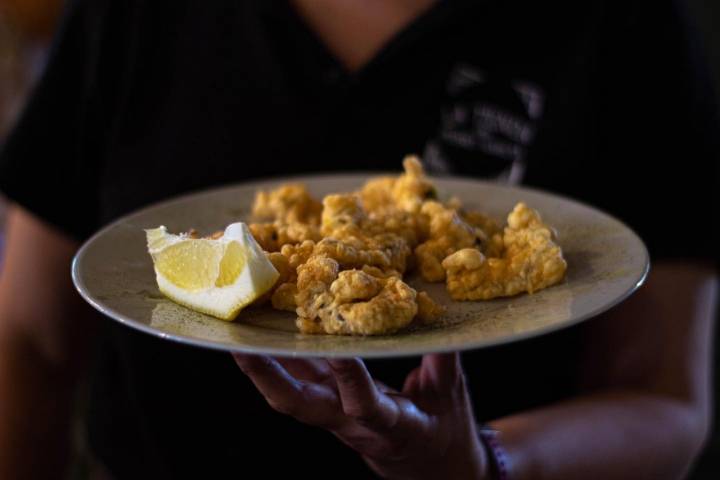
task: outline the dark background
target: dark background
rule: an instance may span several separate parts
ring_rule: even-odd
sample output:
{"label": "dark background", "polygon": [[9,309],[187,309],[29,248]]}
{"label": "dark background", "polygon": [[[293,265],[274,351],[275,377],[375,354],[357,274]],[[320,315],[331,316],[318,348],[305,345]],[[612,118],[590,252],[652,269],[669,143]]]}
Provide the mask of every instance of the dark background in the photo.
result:
{"label": "dark background", "polygon": [[[716,98],[720,89],[720,0],[689,0],[689,5],[697,24],[701,38],[705,46],[708,62],[714,76]],[[720,423],[716,420],[713,427],[713,433],[709,443],[690,476],[691,480],[715,480],[720,478]],[[714,378],[715,390],[715,418],[720,410],[720,347],[720,330],[717,326],[717,314],[716,317],[716,341]],[[719,159],[716,159],[715,179],[719,178],[717,167]],[[720,138],[720,131],[717,136]]]}

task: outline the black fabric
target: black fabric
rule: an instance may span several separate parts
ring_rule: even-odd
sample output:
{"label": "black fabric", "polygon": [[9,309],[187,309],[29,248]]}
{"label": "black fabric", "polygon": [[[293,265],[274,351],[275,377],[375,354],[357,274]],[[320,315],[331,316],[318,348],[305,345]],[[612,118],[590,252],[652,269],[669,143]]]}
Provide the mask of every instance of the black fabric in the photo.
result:
{"label": "black fabric", "polygon": [[[76,0],[70,7],[44,76],[0,159],[0,188],[15,201],[80,240],[105,223],[146,204],[192,190],[262,177],[335,170],[397,170],[405,153],[420,153],[431,172],[515,180],[586,201],[619,216],[642,235],[654,257],[712,257],[717,238],[712,214],[717,203],[717,125],[709,85],[691,35],[673,0],[559,2],[443,0],[396,36],[360,72],[348,73],[285,2],[280,0],[154,1]],[[341,476],[364,479],[371,475],[359,459],[328,434],[304,426],[271,411],[227,355],[174,345],[104,321],[94,365],[87,431],[93,451],[118,478],[215,478],[234,472],[282,473],[288,465],[322,478]],[[495,349],[464,354],[478,419],[487,420],[572,395],[581,326],[545,337]],[[378,377],[397,387],[420,359],[367,362]]]}

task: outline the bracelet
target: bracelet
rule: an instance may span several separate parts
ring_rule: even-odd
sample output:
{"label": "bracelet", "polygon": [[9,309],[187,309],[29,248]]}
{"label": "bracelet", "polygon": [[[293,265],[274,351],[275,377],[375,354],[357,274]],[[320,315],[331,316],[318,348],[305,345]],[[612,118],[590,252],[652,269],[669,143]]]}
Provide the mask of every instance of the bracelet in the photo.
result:
{"label": "bracelet", "polygon": [[509,480],[508,469],[508,462],[506,453],[499,440],[499,432],[486,425],[478,424],[478,433],[481,441],[485,447],[491,466],[494,476],[498,480]]}

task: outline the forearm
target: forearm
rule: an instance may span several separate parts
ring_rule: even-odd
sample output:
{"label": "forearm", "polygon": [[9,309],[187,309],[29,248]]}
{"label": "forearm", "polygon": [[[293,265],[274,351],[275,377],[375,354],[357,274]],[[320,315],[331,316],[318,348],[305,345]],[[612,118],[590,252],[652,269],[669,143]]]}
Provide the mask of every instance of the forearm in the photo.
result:
{"label": "forearm", "polygon": [[24,479],[61,478],[66,470],[70,443],[70,424],[73,405],[74,379],[45,361],[31,342],[27,341],[20,336],[0,333],[0,478]]}
{"label": "forearm", "polygon": [[714,272],[688,263],[658,263],[644,287],[621,306],[589,324],[580,374],[582,396],[548,407],[511,416],[492,423],[500,432],[511,461],[512,479],[605,479],[624,478],[672,479],[681,477],[700,450],[710,424],[710,368],[712,327],[717,298],[717,284]]}
{"label": "forearm", "polygon": [[707,427],[694,409],[674,399],[626,391],[619,391],[581,397],[548,407],[511,416],[492,422],[491,426],[501,432],[501,442],[508,455],[511,480],[536,479],[650,479],[680,479],[700,449]]}
{"label": "forearm", "polygon": [[91,310],[75,292],[69,273],[72,259],[78,247],[76,242],[17,206],[11,206],[9,210],[5,250],[0,279],[0,479],[49,478],[63,478],[70,445],[70,426],[75,387],[84,370],[95,318],[91,314]]}

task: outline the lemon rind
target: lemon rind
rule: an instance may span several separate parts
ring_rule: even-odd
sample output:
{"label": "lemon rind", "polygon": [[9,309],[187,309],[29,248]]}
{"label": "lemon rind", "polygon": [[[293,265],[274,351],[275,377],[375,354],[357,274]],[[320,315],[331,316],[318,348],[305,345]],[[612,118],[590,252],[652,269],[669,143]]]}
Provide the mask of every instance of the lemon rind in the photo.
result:
{"label": "lemon rind", "polygon": [[[231,303],[227,302],[223,305],[223,297],[227,294],[232,294],[233,289],[238,290],[238,283],[226,287],[209,289],[196,292],[190,292],[180,289],[169,280],[156,272],[157,283],[161,293],[173,301],[195,311],[207,314],[220,319],[230,321],[234,320],[243,309],[272,288],[279,278],[280,274],[276,271],[270,274],[265,281],[259,283],[245,295],[241,296]],[[241,275],[251,275],[246,269]],[[220,308],[212,308],[213,304],[218,305]]]}
{"label": "lemon rind", "polygon": [[[214,286],[194,291],[181,287],[154,268],[158,287],[162,294],[174,302],[195,311],[227,321],[233,321],[244,308],[269,291],[279,279],[280,275],[264,254],[245,224],[239,223],[228,226],[223,237],[227,241],[238,241],[246,250],[247,256],[245,266],[232,284],[220,287]],[[156,256],[170,246],[187,239],[187,235],[170,235],[164,225],[156,229],[146,230],[148,241],[148,250],[155,264]]]}

